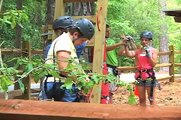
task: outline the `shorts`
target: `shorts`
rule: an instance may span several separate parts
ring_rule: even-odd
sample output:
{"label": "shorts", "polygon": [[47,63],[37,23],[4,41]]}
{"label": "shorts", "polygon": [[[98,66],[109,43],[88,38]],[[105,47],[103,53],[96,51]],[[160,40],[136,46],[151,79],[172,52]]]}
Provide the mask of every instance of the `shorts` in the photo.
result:
{"label": "shorts", "polygon": [[[145,86],[150,87],[151,85],[152,80],[143,80],[139,79],[137,80],[136,81],[136,85],[139,86]],[[153,85],[155,88],[158,82],[156,79]]]}

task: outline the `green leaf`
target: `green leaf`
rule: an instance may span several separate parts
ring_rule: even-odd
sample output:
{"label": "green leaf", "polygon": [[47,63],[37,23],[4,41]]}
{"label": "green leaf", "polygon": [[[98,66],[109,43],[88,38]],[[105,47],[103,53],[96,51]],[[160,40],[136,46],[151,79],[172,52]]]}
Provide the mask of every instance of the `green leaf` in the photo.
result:
{"label": "green leaf", "polygon": [[33,72],[34,81],[37,83],[38,83],[40,79],[41,79],[47,75],[46,70],[45,72],[41,71],[42,72]]}
{"label": "green leaf", "polygon": [[5,91],[8,91],[8,86],[12,85],[14,83],[9,79],[7,78],[9,77],[3,76],[0,78],[1,80],[0,79],[0,84],[1,88]]}
{"label": "green leaf", "polygon": [[33,70],[33,66],[32,63],[28,63],[25,67],[25,72],[27,73]]}
{"label": "green leaf", "polygon": [[58,74],[56,71],[49,71],[49,74],[56,78],[60,78],[59,72]]}
{"label": "green leaf", "polygon": [[16,20],[14,18],[11,23],[11,28],[15,28],[16,24]]}
{"label": "green leaf", "polygon": [[18,81],[21,91],[22,89],[23,94],[25,90],[25,87],[21,80]]}
{"label": "green leaf", "polygon": [[68,78],[65,80],[64,86],[67,88],[65,89],[71,89],[73,84],[72,79]]}

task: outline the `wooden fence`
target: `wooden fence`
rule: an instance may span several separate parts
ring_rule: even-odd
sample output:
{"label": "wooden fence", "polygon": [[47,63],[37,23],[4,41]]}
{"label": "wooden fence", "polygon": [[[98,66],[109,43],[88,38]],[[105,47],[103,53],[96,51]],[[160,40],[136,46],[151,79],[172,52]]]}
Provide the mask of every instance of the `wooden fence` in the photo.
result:
{"label": "wooden fence", "polygon": [[[167,52],[159,52],[159,56],[165,55],[169,55],[169,63],[165,63],[159,64],[156,65],[155,68],[164,67],[169,67],[169,71],[168,75],[163,76],[165,77],[158,78],[158,80],[169,80],[169,82],[174,82],[175,80],[175,78],[181,78],[181,74],[178,74],[178,76],[176,76],[175,71],[175,67],[180,67],[181,65],[181,63],[175,63],[175,54],[181,54],[181,51],[176,51],[174,50],[174,46],[169,46],[169,51]],[[26,41],[23,45],[23,49],[1,49],[3,55],[4,54],[20,54],[24,56],[29,57],[31,60],[31,56],[34,54],[43,54],[43,51],[41,50],[31,50],[31,45],[27,42]],[[23,94],[23,98],[25,99],[29,99],[31,98],[31,94],[32,92],[36,92],[39,90],[31,89],[31,80],[33,79],[30,74],[24,81],[25,87],[25,93]],[[14,98],[14,97],[19,95],[23,93],[21,91],[17,86],[19,85],[15,85],[15,89],[14,91],[10,91],[9,94],[9,98]],[[134,70],[135,70],[135,67],[133,66],[125,66],[123,67],[118,67],[121,71]],[[0,94],[0,98],[2,98],[2,96],[4,95]]]}
{"label": "wooden fence", "polygon": [[[89,103],[67,103],[46,101],[16,100],[0,100],[0,119],[5,120],[25,120],[23,119],[32,120],[49,120],[47,119],[55,120],[59,119],[70,120],[107,120],[123,120],[127,119],[131,120],[140,119],[150,120],[155,119],[163,120],[165,119],[170,120],[174,120],[181,119],[181,107],[177,106],[155,107],[147,107],[145,108],[137,106],[123,105],[106,105]],[[169,67],[169,76],[161,79],[169,79],[169,81],[173,82],[176,76],[174,71],[175,67],[181,66],[181,63],[175,63],[174,58],[174,54],[181,54],[181,51],[175,51],[173,46],[169,46],[169,52],[160,52],[158,56],[165,55],[169,55],[169,63],[157,64],[156,67]],[[12,53],[16,53],[21,54],[30,58],[32,54],[42,54],[42,50],[31,50],[31,47],[27,44],[25,44],[23,50],[17,49],[2,49],[3,54],[7,52],[8,54]],[[32,91],[30,88],[32,76],[28,76],[25,85],[26,87],[25,91],[27,91],[23,95],[24,99],[29,99]],[[8,95],[18,95],[21,91],[19,90],[9,91]],[[120,70],[134,70],[136,67],[129,67],[125,66],[123,67],[119,67]],[[0,96],[1,98],[1,93]]]}

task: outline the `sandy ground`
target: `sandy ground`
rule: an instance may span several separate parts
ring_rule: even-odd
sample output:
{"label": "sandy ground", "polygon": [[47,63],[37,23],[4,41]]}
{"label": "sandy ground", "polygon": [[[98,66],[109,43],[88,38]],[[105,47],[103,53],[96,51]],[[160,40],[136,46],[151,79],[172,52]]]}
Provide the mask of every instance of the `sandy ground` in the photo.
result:
{"label": "sandy ground", "polygon": [[[165,80],[166,81],[160,81],[161,87],[163,89],[159,90],[157,88],[156,93],[156,101],[158,106],[181,106],[181,78],[180,78],[175,81],[176,82],[171,83]],[[116,104],[128,104],[128,100],[129,92],[124,88],[119,88],[118,90],[114,92],[113,103]],[[138,104],[138,99],[137,102]]]}

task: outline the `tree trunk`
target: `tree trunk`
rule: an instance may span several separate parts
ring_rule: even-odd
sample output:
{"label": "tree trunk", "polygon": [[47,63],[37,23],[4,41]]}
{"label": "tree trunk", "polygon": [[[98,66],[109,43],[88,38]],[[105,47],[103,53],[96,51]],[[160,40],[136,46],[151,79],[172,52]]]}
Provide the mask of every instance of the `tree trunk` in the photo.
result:
{"label": "tree trunk", "polygon": [[[22,37],[22,27],[21,29],[20,25],[17,24],[16,26],[16,30],[15,43],[15,48],[21,48],[21,43],[22,39],[21,41]],[[23,0],[16,0],[17,6],[17,10],[22,10],[22,8]]]}
{"label": "tree trunk", "polygon": [[95,13],[95,4],[92,2],[77,2],[73,3],[67,3],[65,9],[65,15],[76,16],[81,16],[94,15]]}
{"label": "tree trunk", "polygon": [[46,25],[50,25],[49,24],[51,25],[53,23],[54,17],[55,4],[55,0],[47,0],[46,3],[47,8],[46,12],[47,10],[46,15]]}
{"label": "tree trunk", "polygon": [[[160,32],[161,30],[160,37],[160,49],[159,47],[160,52],[165,52],[169,50],[168,47],[168,37],[167,32],[168,30],[167,25],[165,21],[165,13],[160,10],[160,16],[162,21],[162,25],[160,27]],[[163,55],[165,56],[160,56],[160,63],[167,63],[169,62],[168,55]],[[160,0],[161,9],[166,9],[166,0]],[[160,71],[164,72],[168,72],[169,68],[167,67],[162,67],[161,66]]]}
{"label": "tree trunk", "polygon": [[[45,23],[45,27],[44,27],[42,32],[44,33],[48,33],[49,31],[48,25],[49,26],[50,24],[51,26],[54,20],[54,16],[55,6],[55,0],[46,0],[46,16]],[[44,46],[45,49],[45,45],[46,46],[51,43],[51,39],[50,41],[47,34],[46,36],[45,36],[42,38],[44,42],[43,46]]]}
{"label": "tree trunk", "polygon": [[40,7],[42,3],[41,1],[35,1],[36,5],[36,9],[35,7],[36,11],[34,20],[36,25],[41,25],[42,24],[41,21],[41,16],[42,18],[41,13],[42,7]]}

